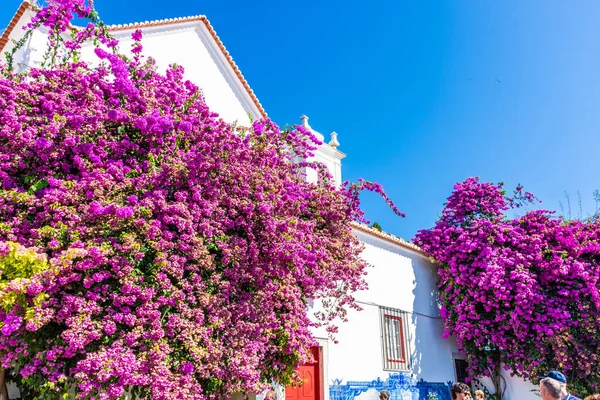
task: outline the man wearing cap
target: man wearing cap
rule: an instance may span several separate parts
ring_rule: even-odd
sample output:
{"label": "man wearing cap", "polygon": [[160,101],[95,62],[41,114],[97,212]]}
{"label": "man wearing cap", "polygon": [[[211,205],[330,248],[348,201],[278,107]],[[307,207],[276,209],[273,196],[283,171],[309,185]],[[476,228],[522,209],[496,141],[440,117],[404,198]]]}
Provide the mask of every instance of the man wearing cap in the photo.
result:
{"label": "man wearing cap", "polygon": [[567,392],[567,381],[565,375],[558,371],[550,371],[547,375],[541,378],[542,381],[547,380],[551,380],[555,381],[560,385],[562,397],[562,400],[581,400],[581,399]]}

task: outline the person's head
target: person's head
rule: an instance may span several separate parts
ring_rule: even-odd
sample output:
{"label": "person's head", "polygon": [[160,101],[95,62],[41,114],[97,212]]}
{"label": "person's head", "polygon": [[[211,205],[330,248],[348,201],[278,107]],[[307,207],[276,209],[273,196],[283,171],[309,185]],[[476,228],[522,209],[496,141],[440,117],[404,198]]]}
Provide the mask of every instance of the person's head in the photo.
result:
{"label": "person's head", "polygon": [[567,388],[567,380],[565,375],[559,371],[553,370],[555,371],[550,371],[547,375],[542,377],[541,380],[548,378],[558,382],[560,384],[561,390],[561,398],[565,397],[568,393]]}
{"label": "person's head", "polygon": [[595,394],[591,395],[585,398],[584,400],[600,400],[600,394]]}
{"label": "person's head", "polygon": [[562,373],[558,371],[551,371],[545,376],[541,377],[542,380],[546,378],[550,378],[555,380],[561,383],[566,385],[567,381],[566,376]]}
{"label": "person's head", "polygon": [[452,399],[455,400],[468,400],[472,399],[471,390],[469,386],[464,383],[456,383],[452,386],[451,391]]}
{"label": "person's head", "polygon": [[277,400],[277,395],[275,391],[271,390],[266,393],[264,397],[264,400]]}
{"label": "person's head", "polygon": [[563,398],[562,389],[562,383],[552,378],[545,378],[540,381],[540,394],[543,400],[560,400]]}
{"label": "person's head", "polygon": [[475,392],[475,396],[477,400],[484,400],[484,392],[482,390],[478,390]]}
{"label": "person's head", "polygon": [[379,399],[382,400],[389,400],[390,398],[390,392],[386,390],[382,390],[379,394]]}

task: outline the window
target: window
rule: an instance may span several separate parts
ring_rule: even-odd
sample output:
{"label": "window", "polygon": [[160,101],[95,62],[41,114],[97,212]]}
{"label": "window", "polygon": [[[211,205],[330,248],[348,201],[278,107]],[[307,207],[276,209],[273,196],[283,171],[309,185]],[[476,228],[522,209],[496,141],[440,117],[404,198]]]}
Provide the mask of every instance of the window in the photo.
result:
{"label": "window", "polygon": [[383,366],[384,370],[398,370],[403,371],[409,369],[410,360],[408,331],[407,328],[407,313],[397,310],[388,308],[380,307],[381,332],[382,346]]}

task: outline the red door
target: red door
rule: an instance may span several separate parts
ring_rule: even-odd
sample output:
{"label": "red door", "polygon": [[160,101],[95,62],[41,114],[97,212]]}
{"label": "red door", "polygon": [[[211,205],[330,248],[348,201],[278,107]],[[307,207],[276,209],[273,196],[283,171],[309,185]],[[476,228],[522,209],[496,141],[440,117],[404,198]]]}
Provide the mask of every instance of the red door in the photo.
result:
{"label": "red door", "polygon": [[286,400],[320,400],[320,375],[319,352],[319,348],[317,347],[311,349],[314,359],[313,363],[306,364],[298,367],[298,372],[303,382],[301,386],[290,386],[286,387]]}

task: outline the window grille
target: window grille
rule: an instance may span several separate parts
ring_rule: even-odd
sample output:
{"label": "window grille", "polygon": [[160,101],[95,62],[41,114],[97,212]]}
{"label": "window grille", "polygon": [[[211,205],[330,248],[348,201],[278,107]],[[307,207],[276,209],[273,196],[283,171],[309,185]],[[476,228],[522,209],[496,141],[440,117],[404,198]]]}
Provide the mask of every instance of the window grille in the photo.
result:
{"label": "window grille", "polygon": [[380,307],[381,337],[382,346],[383,370],[402,371],[406,371],[410,369],[410,353],[408,323],[408,313],[395,309]]}

